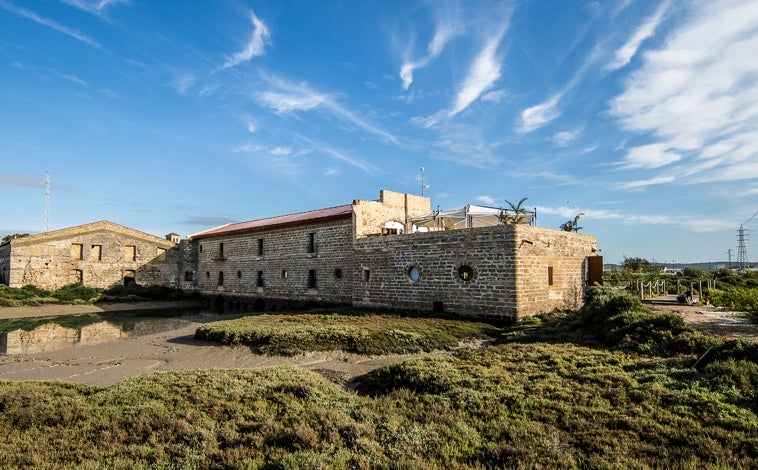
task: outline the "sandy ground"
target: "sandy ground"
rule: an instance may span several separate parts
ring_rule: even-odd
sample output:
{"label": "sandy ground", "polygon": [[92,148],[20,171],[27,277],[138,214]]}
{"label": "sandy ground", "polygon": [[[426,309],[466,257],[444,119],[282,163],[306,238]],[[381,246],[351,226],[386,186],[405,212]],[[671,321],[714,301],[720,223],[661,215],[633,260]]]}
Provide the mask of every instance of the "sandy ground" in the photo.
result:
{"label": "sandy ground", "polygon": [[[337,351],[317,352],[291,357],[261,355],[245,346],[224,346],[194,340],[194,331],[204,323],[240,315],[198,314],[182,318],[174,330],[89,345],[74,346],[53,351],[22,355],[0,355],[0,379],[13,380],[57,380],[89,384],[100,387],[107,387],[128,378],[146,374],[189,369],[262,367],[285,364],[299,366],[318,371],[339,383],[346,383],[352,378],[387,364],[430,354],[373,356],[365,356]],[[740,338],[758,342],[758,325],[751,323],[732,312],[725,312],[709,306],[649,305],[656,311],[678,312],[691,326],[704,329],[724,338]],[[8,318],[78,314],[96,311],[115,311],[128,309],[173,308],[176,304],[165,303],[153,304],[97,306],[58,306],[7,308],[0,308],[0,319]],[[433,355],[450,354],[444,351]]]}

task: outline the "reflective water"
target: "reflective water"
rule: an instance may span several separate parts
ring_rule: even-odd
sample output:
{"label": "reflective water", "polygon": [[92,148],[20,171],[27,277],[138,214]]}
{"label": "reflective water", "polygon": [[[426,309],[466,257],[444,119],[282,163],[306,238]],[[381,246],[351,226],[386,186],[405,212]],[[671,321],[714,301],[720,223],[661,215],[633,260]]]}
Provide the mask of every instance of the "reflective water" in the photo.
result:
{"label": "reflective water", "polygon": [[[141,336],[177,330],[201,318],[205,321],[212,321],[216,318],[221,318],[218,314],[203,312],[197,309],[187,309],[183,310],[166,310],[93,314],[55,317],[40,319],[28,319],[32,328],[26,327],[15,328],[4,324],[0,321],[0,338],[0,355],[28,354],[55,350],[69,347],[113,341],[135,336]],[[19,320],[14,320],[13,325],[19,324]]]}

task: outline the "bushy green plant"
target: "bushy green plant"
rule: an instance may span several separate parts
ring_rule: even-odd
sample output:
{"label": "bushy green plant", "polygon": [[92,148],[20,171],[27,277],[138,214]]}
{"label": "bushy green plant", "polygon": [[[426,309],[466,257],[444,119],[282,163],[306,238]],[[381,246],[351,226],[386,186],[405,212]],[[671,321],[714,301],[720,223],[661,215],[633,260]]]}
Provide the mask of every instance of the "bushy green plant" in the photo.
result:
{"label": "bushy green plant", "polygon": [[62,302],[69,303],[78,301],[87,302],[93,302],[97,300],[102,290],[85,286],[80,283],[75,283],[63,287],[53,292],[51,296]]}
{"label": "bushy green plant", "polygon": [[758,288],[753,288],[745,287],[741,288],[733,287],[728,287],[724,289],[713,289],[709,292],[709,296],[713,304],[717,306],[735,310],[745,312],[755,321],[758,321]]}

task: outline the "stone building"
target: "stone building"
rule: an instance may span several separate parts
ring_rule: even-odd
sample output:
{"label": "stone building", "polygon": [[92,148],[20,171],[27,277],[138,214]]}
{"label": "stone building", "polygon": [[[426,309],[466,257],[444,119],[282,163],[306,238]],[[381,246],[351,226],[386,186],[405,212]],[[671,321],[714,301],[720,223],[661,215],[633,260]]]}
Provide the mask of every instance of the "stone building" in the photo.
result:
{"label": "stone building", "polygon": [[107,221],[100,221],[92,223],[34,235],[15,238],[0,245],[0,282],[13,287],[20,287],[31,284],[43,289],[54,290],[69,284],[80,282],[87,286],[99,288],[106,288],[130,282],[136,282],[142,285],[171,285],[177,282],[178,245],[174,242]]}
{"label": "stone building", "polygon": [[185,269],[185,287],[247,309],[263,310],[310,305],[339,304],[422,312],[446,312],[480,318],[515,318],[555,309],[575,308],[581,305],[584,289],[590,280],[602,280],[602,258],[598,257],[595,236],[540,228],[523,224],[503,224],[498,217],[482,216],[482,225],[465,216],[461,229],[454,222],[421,232],[413,221],[433,220],[439,213],[432,212],[429,198],[383,190],[378,201],[354,200],[353,204],[217,227],[191,236],[182,258],[183,266],[196,266],[195,270]]}

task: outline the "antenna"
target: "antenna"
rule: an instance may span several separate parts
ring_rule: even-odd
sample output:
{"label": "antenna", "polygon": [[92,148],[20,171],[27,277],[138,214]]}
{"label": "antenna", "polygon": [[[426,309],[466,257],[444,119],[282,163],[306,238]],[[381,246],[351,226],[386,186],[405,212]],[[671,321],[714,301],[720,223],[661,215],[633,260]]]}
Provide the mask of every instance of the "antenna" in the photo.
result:
{"label": "antenna", "polygon": [[429,185],[425,185],[424,182],[424,175],[425,169],[422,165],[420,168],[421,176],[421,196],[424,196],[425,189],[429,188]]}
{"label": "antenna", "polygon": [[49,224],[50,202],[50,175],[49,171],[46,171],[45,176],[45,217],[44,221],[45,227],[46,234],[49,230]]}

